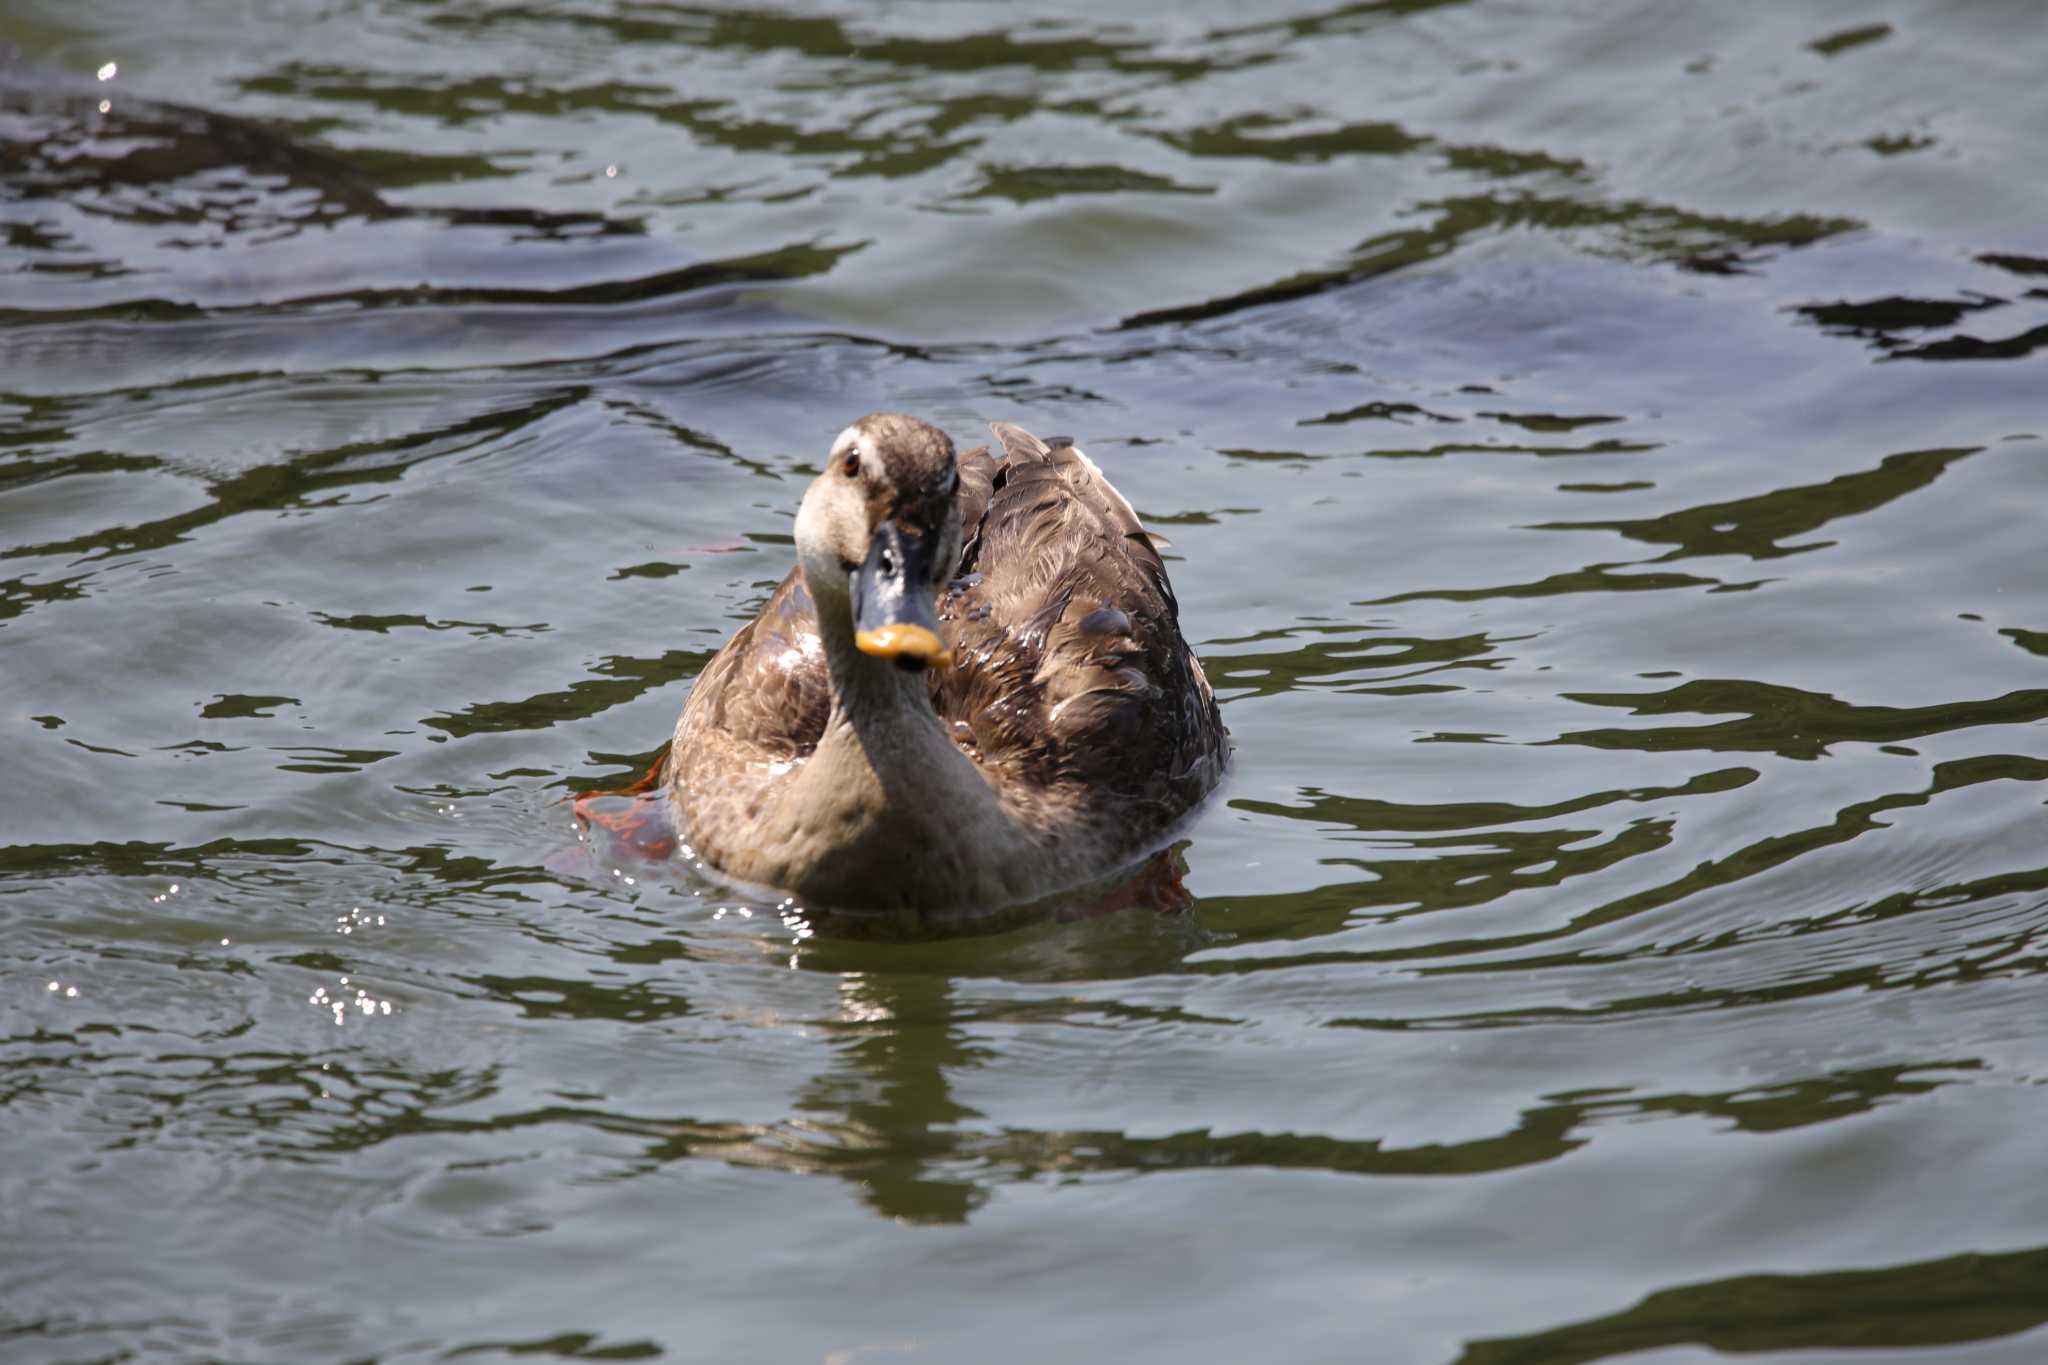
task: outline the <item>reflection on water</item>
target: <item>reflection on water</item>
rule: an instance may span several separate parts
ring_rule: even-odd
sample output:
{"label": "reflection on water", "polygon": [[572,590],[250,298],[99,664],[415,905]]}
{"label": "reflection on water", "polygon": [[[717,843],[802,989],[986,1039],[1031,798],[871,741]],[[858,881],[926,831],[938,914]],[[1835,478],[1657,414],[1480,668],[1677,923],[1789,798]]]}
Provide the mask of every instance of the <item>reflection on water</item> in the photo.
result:
{"label": "reflection on water", "polygon": [[[962,1149],[961,1130],[983,1115],[953,1098],[946,1075],[977,1065],[987,1054],[950,1022],[949,984],[939,976],[846,974],[841,983],[842,1007],[836,1047],[841,1063],[806,1085],[794,1098],[796,1112],[812,1119],[811,1145],[834,1149],[817,1166],[852,1182],[865,1203],[884,1216],[924,1222],[959,1222],[988,1197],[982,1183],[961,1177],[986,1160]],[[1049,1142],[1043,1159],[1057,1161],[1057,1144]]]}
{"label": "reflection on water", "polygon": [[1729,1355],[1792,1350],[1898,1350],[1976,1342],[2019,1334],[2048,1321],[2048,1250],[2033,1249],[2004,1255],[1969,1255],[1873,1270],[1807,1275],[1747,1276],[1656,1292],[1625,1312],[1518,1339],[1476,1341],[1458,1357],[1459,1365],[1573,1365],[1664,1347],[1696,1343]]}
{"label": "reflection on water", "polygon": [[[1647,6],[1581,16],[1461,2],[1107,16],[1046,8],[328,7],[165,19],[149,5],[82,14],[25,0],[0,63],[0,638],[10,684],[0,854],[11,992],[0,1007],[1,1198],[30,1253],[0,1263],[0,1338],[10,1359],[553,1357],[1597,1361],[1644,1353],[2034,1359],[2044,1340],[2041,979],[2048,970],[2048,598],[2038,564],[2048,263],[2029,130],[2047,118],[2026,6],[1718,16]],[[658,761],[692,677],[788,569],[793,505],[834,430],[878,407],[923,412],[967,440],[991,417],[1075,434],[1167,535],[1186,626],[1228,711],[1236,768],[1166,863],[1103,902],[932,940],[827,919],[681,863],[621,791]]]}

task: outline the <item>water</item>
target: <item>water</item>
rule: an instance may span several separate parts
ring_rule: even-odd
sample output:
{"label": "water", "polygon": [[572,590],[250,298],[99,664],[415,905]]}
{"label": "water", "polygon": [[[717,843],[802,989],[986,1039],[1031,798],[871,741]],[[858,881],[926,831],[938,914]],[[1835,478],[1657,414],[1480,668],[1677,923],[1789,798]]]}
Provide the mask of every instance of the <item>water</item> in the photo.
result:
{"label": "water", "polygon": [[[2038,511],[2048,493],[2048,268],[2039,18],[2030,4],[1539,7],[1454,2],[1273,10],[897,5],[756,12],[652,6],[6,4],[0,29],[25,54],[0,83],[0,643],[9,700],[0,730],[0,1355],[13,1359],[1247,1360],[1440,1362],[2037,1360],[2047,1353],[2048,600]],[[1187,913],[1134,911],[928,945],[851,942],[697,875],[580,842],[566,803],[655,761],[696,671],[788,566],[793,506],[835,431],[877,407],[921,412],[970,441],[989,417],[1078,437],[1173,544],[1174,584],[1235,738],[1234,774],[1187,834]]]}

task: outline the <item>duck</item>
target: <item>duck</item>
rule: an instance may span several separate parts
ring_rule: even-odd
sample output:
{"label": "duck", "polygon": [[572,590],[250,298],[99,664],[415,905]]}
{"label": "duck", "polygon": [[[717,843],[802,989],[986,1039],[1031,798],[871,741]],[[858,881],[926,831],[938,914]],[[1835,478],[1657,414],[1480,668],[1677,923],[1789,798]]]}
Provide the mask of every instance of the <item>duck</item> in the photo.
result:
{"label": "duck", "polygon": [[875,412],[840,431],[795,514],[796,565],[697,676],[672,736],[666,777],[672,818],[688,856],[737,881],[781,889],[812,908],[943,916],[1027,905],[1106,878],[1157,853],[1224,774],[1230,747],[1213,691],[1183,633],[1161,546],[1094,461],[1067,438],[1043,440],[1011,422],[990,423],[1000,455],[984,444],[959,455],[945,431],[912,415]]}

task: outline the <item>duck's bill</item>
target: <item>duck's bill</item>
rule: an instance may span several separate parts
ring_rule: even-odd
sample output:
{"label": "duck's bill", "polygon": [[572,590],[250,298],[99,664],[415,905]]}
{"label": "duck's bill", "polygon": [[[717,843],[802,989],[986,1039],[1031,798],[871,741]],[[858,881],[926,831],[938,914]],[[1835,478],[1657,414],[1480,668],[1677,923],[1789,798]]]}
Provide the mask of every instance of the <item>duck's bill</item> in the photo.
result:
{"label": "duck's bill", "polygon": [[901,665],[915,667],[927,664],[946,665],[952,661],[951,651],[944,646],[942,638],[928,628],[908,623],[892,623],[873,630],[858,632],[856,639],[858,647],[867,654],[897,661]]}
{"label": "duck's bill", "polygon": [[857,647],[865,653],[894,661],[901,667],[913,671],[929,665],[948,666],[953,658],[940,633],[930,586],[934,540],[885,521],[872,537],[865,561],[853,575],[852,588]]}

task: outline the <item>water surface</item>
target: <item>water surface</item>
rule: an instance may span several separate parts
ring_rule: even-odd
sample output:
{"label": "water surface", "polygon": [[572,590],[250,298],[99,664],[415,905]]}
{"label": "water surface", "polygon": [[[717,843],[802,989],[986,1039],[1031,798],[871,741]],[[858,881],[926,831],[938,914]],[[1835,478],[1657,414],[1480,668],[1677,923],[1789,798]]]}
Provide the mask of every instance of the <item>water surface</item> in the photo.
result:
{"label": "water surface", "polygon": [[[902,4],[748,10],[637,4],[0,4],[0,365],[0,916],[0,1342],[8,1359],[1249,1360],[1441,1362],[2038,1360],[2048,1349],[2048,601],[2039,510],[2048,494],[2048,249],[2039,17],[2027,3],[1538,8],[1471,2],[1175,10]],[[1172,544],[1173,581],[1237,746],[1233,775],[1185,835],[1191,905],[910,946],[821,935],[792,907],[584,841],[566,803],[653,763],[699,668],[788,568],[794,504],[842,425],[882,407],[923,413],[969,443],[996,417],[1079,439]]]}

